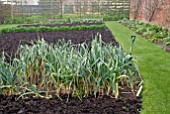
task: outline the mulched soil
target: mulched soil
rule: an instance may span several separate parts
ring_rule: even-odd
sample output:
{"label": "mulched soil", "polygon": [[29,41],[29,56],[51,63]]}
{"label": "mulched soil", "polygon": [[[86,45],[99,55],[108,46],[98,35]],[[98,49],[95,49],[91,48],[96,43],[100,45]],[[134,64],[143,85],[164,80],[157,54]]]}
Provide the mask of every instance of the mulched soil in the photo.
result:
{"label": "mulched soil", "polygon": [[0,57],[2,56],[2,52],[4,51],[8,54],[14,56],[20,44],[21,45],[30,44],[31,41],[37,41],[37,40],[42,38],[50,44],[52,43],[54,44],[60,39],[65,39],[66,41],[70,40],[73,42],[71,43],[77,44],[85,42],[90,43],[92,41],[92,37],[96,37],[94,36],[98,33],[101,33],[102,37],[102,40],[107,43],[112,43],[113,45],[117,45],[117,43],[114,38],[110,31],[106,30],[93,30],[91,31],[78,31],[60,32],[56,32],[38,33],[23,33],[5,34],[0,34]]}
{"label": "mulched soil", "polygon": [[65,24],[42,24],[44,25],[40,24],[35,24],[21,25],[17,26],[20,27],[38,27],[42,26],[51,27],[55,27],[68,26],[68,27],[77,26],[86,25],[84,26],[97,25],[101,25],[104,23],[98,22],[96,23],[79,23]]}

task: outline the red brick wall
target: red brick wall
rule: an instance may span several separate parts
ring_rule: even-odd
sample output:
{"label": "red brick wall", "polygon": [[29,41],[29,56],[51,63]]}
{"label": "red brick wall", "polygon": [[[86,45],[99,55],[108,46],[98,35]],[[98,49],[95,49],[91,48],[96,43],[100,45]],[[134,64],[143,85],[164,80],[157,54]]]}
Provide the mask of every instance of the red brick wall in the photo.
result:
{"label": "red brick wall", "polygon": [[[133,20],[139,20],[145,22],[151,22],[155,24],[169,28],[170,28],[170,0],[131,0],[130,13],[130,19]],[[150,21],[150,17],[154,17],[151,19]],[[153,15],[153,16],[150,15],[154,14]]]}

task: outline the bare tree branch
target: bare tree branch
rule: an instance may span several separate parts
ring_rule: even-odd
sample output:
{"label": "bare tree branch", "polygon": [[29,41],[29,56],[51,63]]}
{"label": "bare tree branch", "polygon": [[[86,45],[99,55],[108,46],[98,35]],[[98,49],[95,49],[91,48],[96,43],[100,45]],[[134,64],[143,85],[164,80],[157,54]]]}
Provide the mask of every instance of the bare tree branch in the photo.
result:
{"label": "bare tree branch", "polygon": [[162,0],[146,0],[146,5],[145,6],[146,12],[148,15],[148,22],[154,21],[153,20],[156,14],[158,14],[161,10],[160,6],[164,3],[163,2]]}

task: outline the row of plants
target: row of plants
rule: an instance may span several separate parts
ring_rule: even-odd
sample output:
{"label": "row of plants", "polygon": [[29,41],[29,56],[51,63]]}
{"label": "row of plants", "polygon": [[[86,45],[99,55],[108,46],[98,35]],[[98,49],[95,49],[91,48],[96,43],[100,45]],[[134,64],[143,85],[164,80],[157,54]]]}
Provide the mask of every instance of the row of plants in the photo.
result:
{"label": "row of plants", "polygon": [[26,33],[41,32],[51,32],[66,31],[72,31],[77,30],[75,31],[88,30],[102,30],[106,29],[106,25],[95,25],[87,26],[81,25],[83,26],[74,26],[70,27],[66,26],[56,27],[49,27],[45,26],[35,27],[28,27],[30,28],[24,27],[19,27],[9,28],[5,28],[1,29],[0,33],[2,34],[15,33]]}
{"label": "row of plants", "polygon": [[136,20],[132,21],[127,19],[125,19],[118,21],[118,22],[129,28],[137,33],[141,35],[149,41],[151,42],[155,42],[154,43],[162,41],[166,46],[170,46],[170,33],[167,28],[164,28],[157,25],[155,25],[151,23],[144,23]]}
{"label": "row of plants", "polygon": [[70,19],[71,23],[103,23],[103,19],[99,19],[99,18],[96,19],[92,18],[94,19],[86,18],[83,19],[82,17],[82,19],[78,18],[80,19]]}
{"label": "row of plants", "polygon": [[44,26],[51,27],[55,27],[68,26],[68,27],[75,26],[84,26],[97,25],[101,25],[104,23],[99,22],[97,23],[78,23],[64,24],[23,24],[16,26],[19,27],[37,27]]}
{"label": "row of plants", "polygon": [[[140,79],[140,75],[136,64],[136,60],[129,54],[123,51],[122,47],[116,47],[111,44],[106,44],[102,41],[100,33],[94,39],[91,44],[87,45],[86,43],[78,44],[76,45],[71,43],[71,41],[65,42],[64,40],[60,40],[54,45],[48,45],[44,40],[40,40],[30,46],[27,45],[23,46],[21,45],[17,53],[17,58],[12,59],[11,62],[6,62],[6,57],[4,56],[0,58],[0,92],[5,95],[9,95],[13,94],[18,95],[21,97],[32,94],[36,96],[50,98],[53,94],[57,95],[60,100],[62,100],[61,96],[64,94],[68,94],[68,101],[70,97],[76,97],[80,99],[93,95],[96,97],[99,95],[110,95],[118,99],[119,93],[119,88],[122,88],[126,86],[130,87],[133,92],[133,87],[135,83],[137,83],[137,79]],[[134,79],[136,79],[136,81],[134,84]]]}
{"label": "row of plants", "polygon": [[[16,17],[12,18],[14,19],[10,18],[4,21],[4,24],[52,24],[56,23],[54,24],[63,23],[70,23],[70,18],[103,18],[104,21],[116,21],[120,20],[124,18],[129,18],[128,15],[123,14],[115,15],[116,14],[112,15],[107,15],[109,14],[101,15],[82,15],[82,16],[75,14],[64,14],[64,16],[63,14],[61,18],[61,15],[59,15],[53,16],[53,19],[49,18],[50,17],[45,17],[40,15],[34,16],[20,16]],[[96,20],[92,21],[90,21],[90,23],[95,22],[99,22]],[[49,21],[49,20],[53,20],[54,21]],[[88,22],[87,20],[86,22]]]}
{"label": "row of plants", "polygon": [[[67,21],[70,22],[70,18],[103,18],[104,21],[116,21],[120,20],[124,18],[129,18],[129,15],[127,14],[109,14],[95,15],[82,15],[82,16],[75,14],[65,14],[65,16],[64,14],[62,18],[65,19],[69,20]],[[58,16],[55,16],[55,19],[61,19],[60,15],[56,15]],[[92,22],[99,22],[97,20],[95,21],[89,21]]]}
{"label": "row of plants", "polygon": [[40,16],[16,16],[18,17],[14,17],[7,20],[5,20],[4,24],[25,24],[23,23],[27,24],[30,24],[35,23],[36,20],[40,20],[43,18]]}

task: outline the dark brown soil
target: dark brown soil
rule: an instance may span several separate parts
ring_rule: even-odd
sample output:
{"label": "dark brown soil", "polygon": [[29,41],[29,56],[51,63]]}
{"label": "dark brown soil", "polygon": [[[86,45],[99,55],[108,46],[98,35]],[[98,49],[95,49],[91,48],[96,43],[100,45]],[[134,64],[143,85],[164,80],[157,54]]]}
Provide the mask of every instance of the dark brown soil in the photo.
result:
{"label": "dark brown soil", "polygon": [[42,24],[44,25],[40,24],[36,24],[22,25],[17,26],[20,27],[37,27],[44,26],[51,27],[55,27],[68,26],[68,27],[75,26],[79,26],[84,25],[88,26],[93,25],[100,25],[104,23],[99,22],[97,23],[80,23],[66,24]]}
{"label": "dark brown soil", "polygon": [[141,102],[141,97],[135,98],[125,98],[127,97],[119,98],[117,99],[106,96],[100,96],[99,98],[89,97],[82,100],[82,101],[78,99],[72,98],[67,102],[66,103],[66,99],[63,99],[63,101],[58,100],[57,96],[50,99],[36,98],[30,97],[26,99],[22,99],[16,100],[17,97],[15,96],[10,96],[6,97],[1,95],[0,98],[0,114],[47,114],[94,114],[139,114],[141,109],[141,105],[142,101]]}
{"label": "dark brown soil", "polygon": [[2,52],[4,51],[8,54],[11,55],[11,53],[14,57],[14,52],[15,54],[20,44],[21,45],[30,44],[31,41],[37,41],[37,40],[42,38],[49,43],[53,43],[54,44],[60,39],[65,39],[66,41],[70,40],[73,42],[71,43],[77,44],[85,42],[90,43],[92,41],[92,37],[94,38],[97,33],[101,33],[102,37],[102,40],[107,43],[113,43],[111,44],[115,45],[117,44],[113,36],[110,31],[104,30],[95,30],[91,31],[77,31],[61,32],[57,32],[39,33],[24,33],[6,34],[0,34],[0,57],[2,56]]}

